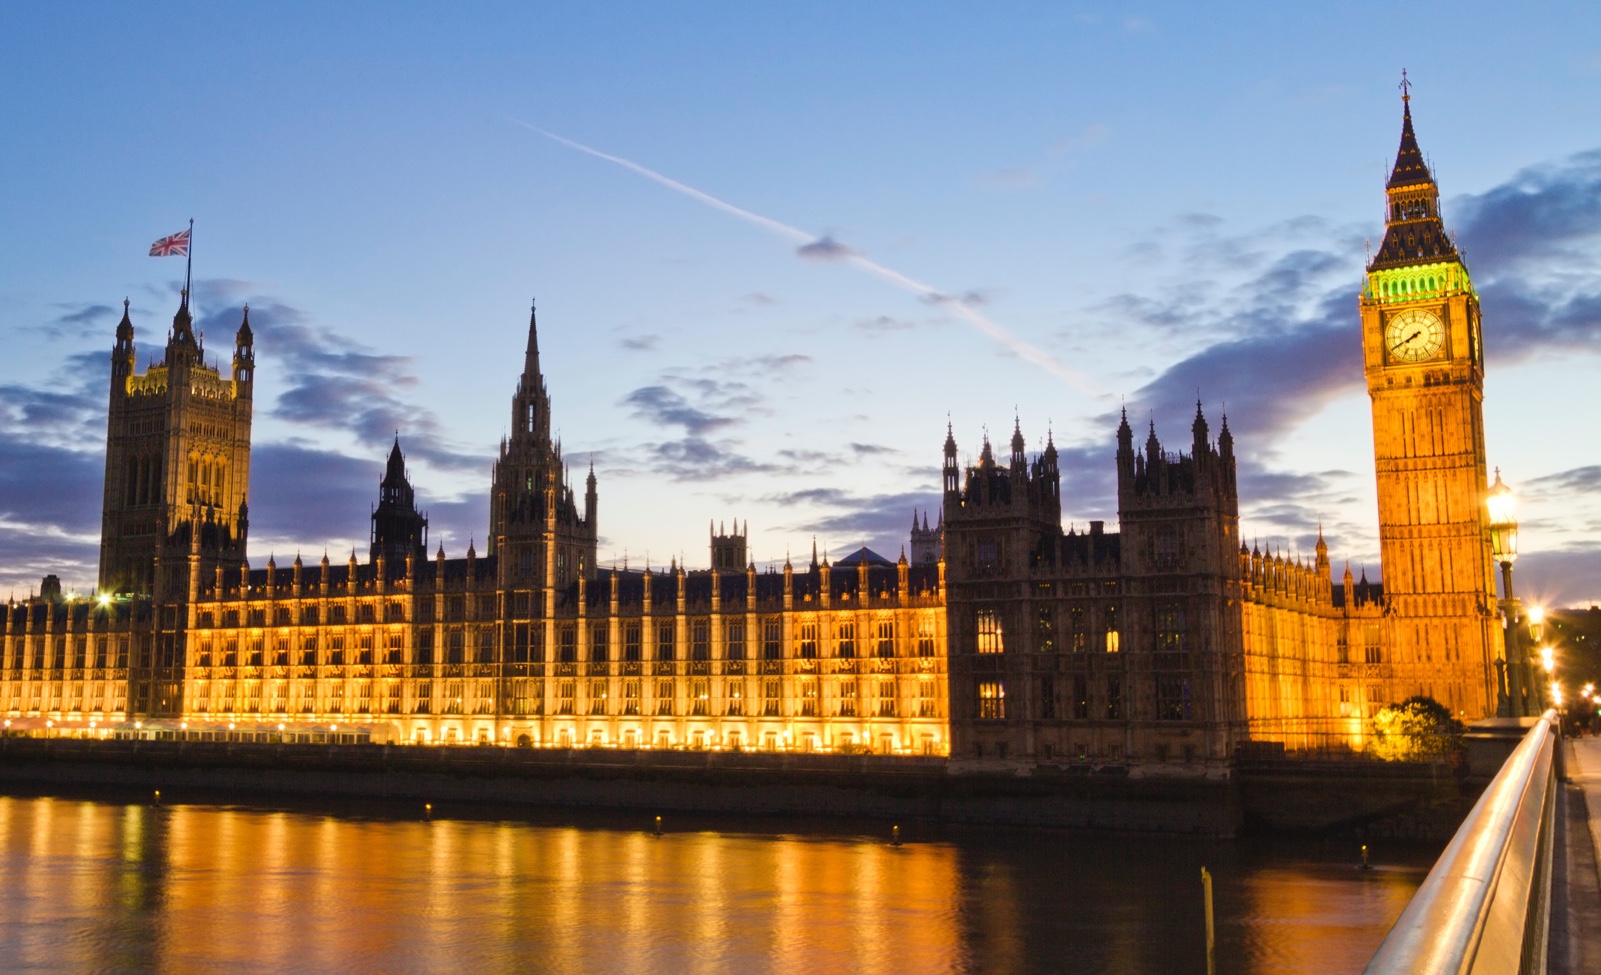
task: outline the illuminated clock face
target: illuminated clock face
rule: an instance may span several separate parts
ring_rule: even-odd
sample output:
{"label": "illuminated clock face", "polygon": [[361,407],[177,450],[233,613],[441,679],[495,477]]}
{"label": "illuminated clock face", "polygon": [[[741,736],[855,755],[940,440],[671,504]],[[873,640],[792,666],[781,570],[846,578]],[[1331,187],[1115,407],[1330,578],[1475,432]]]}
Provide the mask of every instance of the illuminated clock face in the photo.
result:
{"label": "illuminated clock face", "polygon": [[1431,358],[1437,354],[1443,342],[1443,324],[1439,316],[1432,312],[1420,309],[1411,309],[1400,312],[1388,321],[1385,331],[1385,339],[1389,357],[1392,361],[1411,362],[1423,361]]}

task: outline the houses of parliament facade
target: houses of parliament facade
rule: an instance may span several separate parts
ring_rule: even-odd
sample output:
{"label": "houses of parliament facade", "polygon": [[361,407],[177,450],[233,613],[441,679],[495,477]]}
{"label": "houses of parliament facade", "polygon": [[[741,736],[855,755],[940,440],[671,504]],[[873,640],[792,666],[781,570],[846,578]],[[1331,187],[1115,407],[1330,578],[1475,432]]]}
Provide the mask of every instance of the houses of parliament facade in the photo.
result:
{"label": "houses of parliament facade", "polygon": [[9,733],[555,747],[752,749],[949,756],[954,763],[1127,766],[1136,771],[1215,769],[1249,748],[1360,748],[1379,706],[1425,693],[1469,720],[1494,712],[1500,631],[1484,506],[1483,369],[1477,294],[1439,216],[1438,192],[1416,143],[1408,104],[1396,164],[1388,184],[1389,223],[1357,302],[1375,432],[1383,585],[1335,572],[1322,537],[1308,560],[1246,547],[1239,529],[1235,445],[1225,417],[1214,432],[1200,405],[1179,450],[1123,420],[1107,453],[1117,472],[1119,524],[1062,531],[1063,487],[1053,442],[1031,456],[1017,427],[1005,454],[985,439],[976,465],[961,466],[949,428],[944,444],[942,515],[935,527],[913,518],[910,551],[894,563],[871,552],[759,571],[747,557],[745,531],[712,532],[708,569],[604,569],[597,562],[598,485],[591,469],[579,498],[557,442],[533,317],[506,436],[493,469],[485,551],[431,552],[397,438],[383,472],[366,559],[251,567],[246,558],[254,341],[245,308],[228,375],[206,365],[184,295],[159,365],[135,371],[134,330],[125,308],[113,350],[98,596],[75,600],[51,585],[0,615],[0,711]]}

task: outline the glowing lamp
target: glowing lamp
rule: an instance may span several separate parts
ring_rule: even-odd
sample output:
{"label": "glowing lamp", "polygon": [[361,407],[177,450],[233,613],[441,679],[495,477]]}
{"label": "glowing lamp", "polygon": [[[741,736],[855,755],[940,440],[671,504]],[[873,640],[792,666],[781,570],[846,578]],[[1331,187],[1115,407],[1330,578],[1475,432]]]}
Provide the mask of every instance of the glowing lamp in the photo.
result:
{"label": "glowing lamp", "polygon": [[1552,673],[1554,668],[1554,655],[1551,646],[1541,646],[1540,651],[1542,666],[1548,674]]}
{"label": "glowing lamp", "polygon": [[1553,708],[1561,708],[1563,703],[1563,698],[1562,689],[1560,685],[1553,683],[1550,689],[1550,695]]}
{"label": "glowing lamp", "polygon": [[1540,639],[1542,634],[1545,611],[1543,607],[1536,605],[1528,608],[1527,617],[1531,636],[1536,642]]}
{"label": "glowing lamp", "polygon": [[103,592],[98,595],[97,600],[98,603],[102,608],[107,607],[112,603],[112,596],[108,593]]}
{"label": "glowing lamp", "polygon": [[1503,564],[1511,564],[1517,558],[1517,537],[1516,500],[1510,488],[1505,485],[1497,468],[1496,478],[1486,497],[1492,549],[1495,560]]}

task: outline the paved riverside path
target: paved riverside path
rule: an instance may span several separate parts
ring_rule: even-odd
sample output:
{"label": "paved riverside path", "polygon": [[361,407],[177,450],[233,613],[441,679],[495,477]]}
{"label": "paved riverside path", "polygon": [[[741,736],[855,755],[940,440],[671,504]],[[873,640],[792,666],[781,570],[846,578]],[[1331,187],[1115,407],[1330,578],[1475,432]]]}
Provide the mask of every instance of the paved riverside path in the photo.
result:
{"label": "paved riverside path", "polygon": [[1568,785],[1559,791],[1553,884],[1552,927],[1548,964],[1552,975],[1571,973],[1601,973],[1601,865],[1596,854],[1601,848],[1601,738],[1582,737],[1565,740]]}

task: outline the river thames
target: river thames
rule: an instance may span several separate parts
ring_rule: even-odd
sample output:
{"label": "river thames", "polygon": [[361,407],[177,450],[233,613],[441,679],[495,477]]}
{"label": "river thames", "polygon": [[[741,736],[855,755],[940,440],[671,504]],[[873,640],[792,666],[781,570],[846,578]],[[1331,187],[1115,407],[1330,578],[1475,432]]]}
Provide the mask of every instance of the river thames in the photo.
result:
{"label": "river thames", "polygon": [[1361,872],[1350,844],[944,829],[907,824],[902,845],[888,843],[888,825],[668,819],[658,837],[649,818],[505,811],[507,819],[399,817],[393,807],[257,808],[0,796],[0,972],[30,972],[919,973],[1205,973],[1201,866],[1215,875],[1219,973],[1359,973],[1425,874],[1434,850],[1380,850],[1374,870]]}

